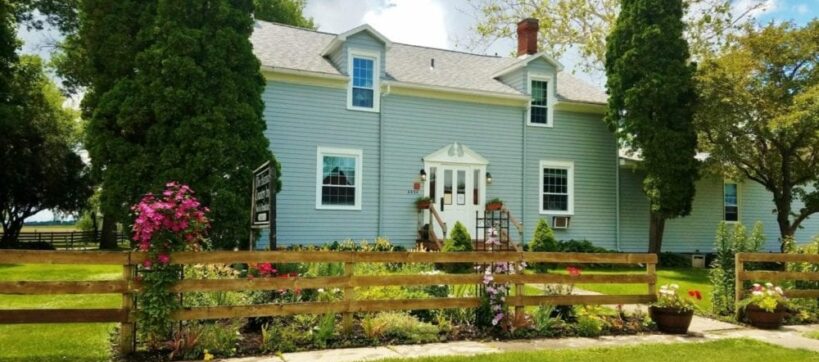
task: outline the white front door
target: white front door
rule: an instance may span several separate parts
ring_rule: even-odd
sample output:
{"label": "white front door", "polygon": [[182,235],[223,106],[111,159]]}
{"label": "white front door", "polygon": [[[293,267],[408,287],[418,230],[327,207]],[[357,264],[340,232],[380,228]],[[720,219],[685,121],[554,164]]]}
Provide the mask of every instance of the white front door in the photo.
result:
{"label": "white front door", "polygon": [[[485,166],[480,165],[440,164],[430,163],[426,165],[428,177],[425,189],[426,196],[431,197],[434,206],[446,224],[450,233],[456,222],[461,222],[467,229],[472,238],[476,238],[476,212],[483,208],[485,189]],[[437,222],[433,222],[434,231],[438,237],[443,238],[443,232]]]}

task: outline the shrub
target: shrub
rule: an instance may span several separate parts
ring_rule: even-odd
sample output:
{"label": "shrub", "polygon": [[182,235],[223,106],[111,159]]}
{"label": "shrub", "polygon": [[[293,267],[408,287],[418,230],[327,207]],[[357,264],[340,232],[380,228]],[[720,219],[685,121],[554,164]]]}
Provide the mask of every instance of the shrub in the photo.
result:
{"label": "shrub", "polygon": [[566,252],[589,253],[599,253],[616,252],[604,248],[595,246],[587,240],[576,240],[572,239],[564,241],[562,239],[557,246],[557,250],[560,252]]}
{"label": "shrub", "polygon": [[[473,250],[472,238],[464,225],[460,222],[456,222],[451,231],[450,236],[445,242],[442,249],[443,252],[464,252]],[[472,271],[472,263],[449,263],[440,265],[438,268],[450,273],[468,273]]]}
{"label": "shrub", "polygon": [[[439,330],[437,326],[420,321],[408,314],[397,312],[383,312],[375,316],[370,322],[371,326],[377,326],[381,333],[380,337],[397,339],[414,343],[424,343],[438,341]],[[370,329],[373,333],[377,329]]]}
{"label": "shrub", "polygon": [[578,335],[582,337],[597,337],[601,335],[606,325],[606,321],[600,316],[603,312],[603,307],[599,306],[584,306],[575,308],[577,316],[576,330]]}
{"label": "shrub", "polygon": [[327,342],[333,337],[335,331],[336,319],[336,314],[328,313],[321,317],[317,326],[313,328],[313,340],[316,346],[320,348],[324,348],[327,346]]}
{"label": "shrub", "polygon": [[[808,322],[816,320],[819,313],[819,299],[813,298],[795,298],[791,300],[793,309],[799,311],[799,315],[794,316],[798,322]],[[816,235],[811,242],[805,245],[798,247],[793,243],[789,249],[789,253],[798,254],[819,254],[819,235]],[[819,272],[819,264],[813,263],[787,263],[787,270],[794,272]],[[787,285],[795,289],[819,289],[819,281],[793,281],[791,285]]]}
{"label": "shrub", "polygon": [[241,320],[231,320],[233,321],[209,323],[203,326],[199,340],[200,353],[203,354],[205,350],[212,353],[222,356],[231,357],[236,355],[237,351],[238,345],[242,337],[239,331],[241,324]]}
{"label": "shrub", "polygon": [[[534,234],[528,245],[528,250],[535,252],[554,252],[558,250],[558,244],[554,236],[553,230],[549,226],[545,219],[541,218],[535,228]],[[546,263],[533,263],[532,266],[536,271],[545,272],[552,266]]]}
{"label": "shrub", "polygon": [[740,223],[735,224],[733,232],[729,232],[725,222],[721,222],[717,229],[715,241],[715,250],[716,254],[709,273],[709,278],[713,286],[712,307],[714,313],[721,315],[730,315],[735,312],[734,297],[736,280],[735,269],[735,254],[739,252],[749,252],[758,251],[764,241],[764,233],[762,223],[758,221],[754,226],[751,236],[747,235],[746,228]]}
{"label": "shrub", "polygon": [[261,331],[262,339],[260,349],[265,352],[273,352],[284,353],[297,351],[298,349],[309,346],[314,342],[312,330],[315,324],[315,317],[307,315],[297,315],[291,319],[279,320],[280,324],[270,324],[263,326]]}
{"label": "shrub", "polygon": [[658,265],[663,267],[670,268],[689,268],[692,266],[691,262],[691,258],[685,255],[676,253],[664,252],[659,255]]}

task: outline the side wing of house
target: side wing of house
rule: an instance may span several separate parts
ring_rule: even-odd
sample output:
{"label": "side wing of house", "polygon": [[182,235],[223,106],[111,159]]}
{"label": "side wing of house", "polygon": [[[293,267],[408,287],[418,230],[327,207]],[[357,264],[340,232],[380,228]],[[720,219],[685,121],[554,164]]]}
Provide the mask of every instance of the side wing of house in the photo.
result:
{"label": "side wing of house", "polygon": [[[756,222],[762,222],[766,238],[763,249],[769,251],[778,251],[780,247],[779,236],[771,193],[759,184],[749,180],[737,183],[712,176],[704,176],[696,185],[696,195],[693,202],[692,213],[688,216],[667,221],[662,251],[675,252],[713,252],[716,230],[720,221],[726,221],[730,229],[739,220],[750,232]],[[645,251],[648,238],[649,215],[648,202],[642,190],[642,173],[631,168],[623,167],[620,174],[621,192],[621,230],[622,250],[627,251]],[[805,242],[819,233],[819,217],[814,217],[805,221],[796,236],[798,241]],[[798,203],[794,203],[795,209],[802,206]]]}

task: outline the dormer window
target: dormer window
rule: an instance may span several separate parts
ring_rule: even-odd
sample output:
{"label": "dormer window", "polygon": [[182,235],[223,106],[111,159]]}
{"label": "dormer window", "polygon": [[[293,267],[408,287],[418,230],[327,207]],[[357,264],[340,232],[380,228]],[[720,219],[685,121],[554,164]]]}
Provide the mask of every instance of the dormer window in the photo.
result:
{"label": "dormer window", "polygon": [[531,97],[528,115],[528,125],[533,126],[552,127],[553,109],[552,105],[553,101],[553,82],[552,77],[530,76],[529,91]]}
{"label": "dormer window", "polygon": [[357,52],[351,50],[349,58],[349,70],[350,80],[348,92],[348,109],[354,110],[373,111],[377,112],[379,109],[379,85],[380,81],[379,58],[379,54],[373,54]]}

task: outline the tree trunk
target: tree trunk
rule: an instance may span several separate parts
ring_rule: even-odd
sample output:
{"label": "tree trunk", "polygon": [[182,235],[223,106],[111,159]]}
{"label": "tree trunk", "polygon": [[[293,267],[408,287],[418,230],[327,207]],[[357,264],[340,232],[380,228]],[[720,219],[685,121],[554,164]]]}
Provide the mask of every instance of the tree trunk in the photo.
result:
{"label": "tree trunk", "polygon": [[666,218],[661,214],[652,212],[650,218],[649,243],[648,252],[653,253],[659,255],[661,251],[662,244],[665,224]]}
{"label": "tree trunk", "polygon": [[780,252],[786,252],[786,240],[793,237],[795,233],[795,227],[792,226],[790,220],[790,215],[791,209],[790,202],[776,200],[778,201],[775,202],[777,211],[777,221],[780,231]]}
{"label": "tree trunk", "polygon": [[114,219],[106,213],[103,216],[100,245],[100,249],[116,249],[118,245],[117,244],[115,233],[116,224]]}
{"label": "tree trunk", "polygon": [[2,239],[0,239],[0,246],[5,248],[14,243],[18,241],[19,234],[23,226],[23,220],[13,220],[4,226]]}

